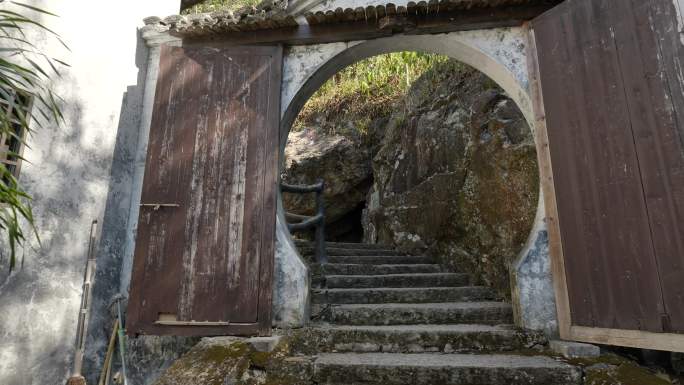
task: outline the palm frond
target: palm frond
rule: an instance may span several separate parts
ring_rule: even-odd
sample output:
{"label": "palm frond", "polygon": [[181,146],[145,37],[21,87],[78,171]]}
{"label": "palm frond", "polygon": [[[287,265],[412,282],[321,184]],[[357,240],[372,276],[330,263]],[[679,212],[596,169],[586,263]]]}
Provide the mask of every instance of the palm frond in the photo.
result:
{"label": "palm frond", "polygon": [[[27,147],[27,140],[33,133],[29,118],[31,114],[35,117],[33,125],[40,128],[47,122],[61,123],[65,121],[60,107],[61,99],[50,88],[51,75],[61,76],[60,67],[68,67],[64,61],[46,56],[30,40],[25,32],[32,29],[43,31],[68,49],[57,33],[31,17],[22,13],[22,10],[33,12],[52,17],[58,17],[53,13],[19,1],[0,2],[0,41],[2,45],[0,49],[0,137]],[[9,270],[15,269],[17,262],[17,252],[28,240],[35,239],[40,245],[40,241],[33,214],[30,195],[24,190],[11,170],[1,161],[5,158],[20,161],[24,160],[20,153],[10,149],[4,151],[0,160],[0,231],[4,233],[9,249]],[[28,107],[27,101],[31,101],[32,107],[31,111],[25,111]],[[9,108],[17,103],[22,104],[19,108]]]}

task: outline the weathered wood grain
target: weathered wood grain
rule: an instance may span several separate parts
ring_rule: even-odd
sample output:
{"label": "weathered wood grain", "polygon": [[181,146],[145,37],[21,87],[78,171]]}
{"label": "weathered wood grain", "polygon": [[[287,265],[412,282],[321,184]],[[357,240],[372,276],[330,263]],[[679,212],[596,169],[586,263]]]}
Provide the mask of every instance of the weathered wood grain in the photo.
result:
{"label": "weathered wood grain", "polygon": [[683,54],[682,26],[674,2],[665,0],[591,1],[569,0],[533,21],[537,48],[552,167],[562,243],[562,249],[554,252],[555,265],[565,269],[555,272],[557,286],[567,295],[569,304],[560,303],[561,333],[564,338],[595,342],[664,349],[682,341],[684,330],[684,228],[684,148],[682,139],[684,112],[684,78],[681,65]]}
{"label": "weathered wood grain", "polygon": [[647,202],[664,301],[663,324],[667,331],[684,333],[684,114],[684,45],[681,32],[682,25],[674,1],[657,0],[641,1],[631,0],[631,7],[623,6],[616,15],[626,33],[617,35],[620,50],[624,50],[623,68],[629,83],[626,89],[629,97],[644,184],[644,191]]}
{"label": "weathered wood grain", "polygon": [[142,203],[178,203],[179,207],[141,208],[130,304],[129,329],[132,333],[192,335],[241,334],[265,334],[264,325],[270,325],[273,246],[274,238],[275,224],[275,190],[277,165],[270,154],[278,154],[277,144],[282,51],[280,47],[229,47],[215,45],[187,46],[181,47],[164,47],[151,129]]}
{"label": "weathered wood grain", "polygon": [[662,298],[647,209],[643,191],[638,153],[634,141],[623,76],[614,38],[615,31],[610,18],[612,2],[600,0],[590,2],[570,0],[533,23],[536,35],[548,129],[564,254],[572,324],[579,326],[662,332]]}

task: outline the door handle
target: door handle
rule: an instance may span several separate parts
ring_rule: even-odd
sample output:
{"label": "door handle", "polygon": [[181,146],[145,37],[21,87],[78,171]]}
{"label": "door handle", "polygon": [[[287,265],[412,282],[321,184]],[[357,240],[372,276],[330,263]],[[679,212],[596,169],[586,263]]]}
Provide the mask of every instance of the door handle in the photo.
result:
{"label": "door handle", "polygon": [[140,207],[150,207],[155,211],[156,211],[163,207],[168,207],[175,208],[180,207],[180,205],[175,203],[142,203],[141,202]]}

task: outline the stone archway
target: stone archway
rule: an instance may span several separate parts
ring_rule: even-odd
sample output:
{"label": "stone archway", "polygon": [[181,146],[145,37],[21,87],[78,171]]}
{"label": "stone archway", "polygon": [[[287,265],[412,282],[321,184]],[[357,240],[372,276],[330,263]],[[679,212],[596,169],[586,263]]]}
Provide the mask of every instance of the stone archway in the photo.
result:
{"label": "stone archway", "polygon": [[[459,32],[437,35],[396,36],[361,42],[323,44],[319,45],[290,47],[285,58],[281,111],[282,115],[280,138],[282,157],[290,129],[299,112],[311,95],[331,77],[346,66],[363,59],[381,54],[400,51],[419,51],[449,56],[479,70],[496,82],[518,106],[533,131],[535,122],[528,87],[527,64],[525,45],[526,31],[522,28],[504,28],[499,29]],[[544,199],[540,191],[536,218],[526,245],[511,268],[512,297],[518,326],[555,333],[557,327],[554,294],[551,278],[548,240],[545,223]],[[295,325],[303,323],[307,318],[308,290],[306,267],[297,253],[285,224],[282,200],[279,198],[277,231],[278,237],[274,301],[276,322],[285,325]]]}

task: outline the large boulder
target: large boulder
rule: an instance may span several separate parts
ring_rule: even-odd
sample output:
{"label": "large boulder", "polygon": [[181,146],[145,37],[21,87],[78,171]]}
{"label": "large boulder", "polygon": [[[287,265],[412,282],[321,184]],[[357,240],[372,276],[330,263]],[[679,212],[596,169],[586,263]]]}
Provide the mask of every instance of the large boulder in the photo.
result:
{"label": "large boulder", "polygon": [[455,269],[470,273],[477,283],[494,287],[504,296],[510,296],[509,265],[522,249],[532,226],[536,210],[539,186],[535,149],[531,132],[522,114],[512,100],[486,76],[470,68],[448,63],[436,67],[416,82],[407,97],[405,109],[390,119],[380,148],[373,161],[374,183],[369,193],[368,204],[363,220],[365,241],[396,245],[404,251],[431,254]]}

